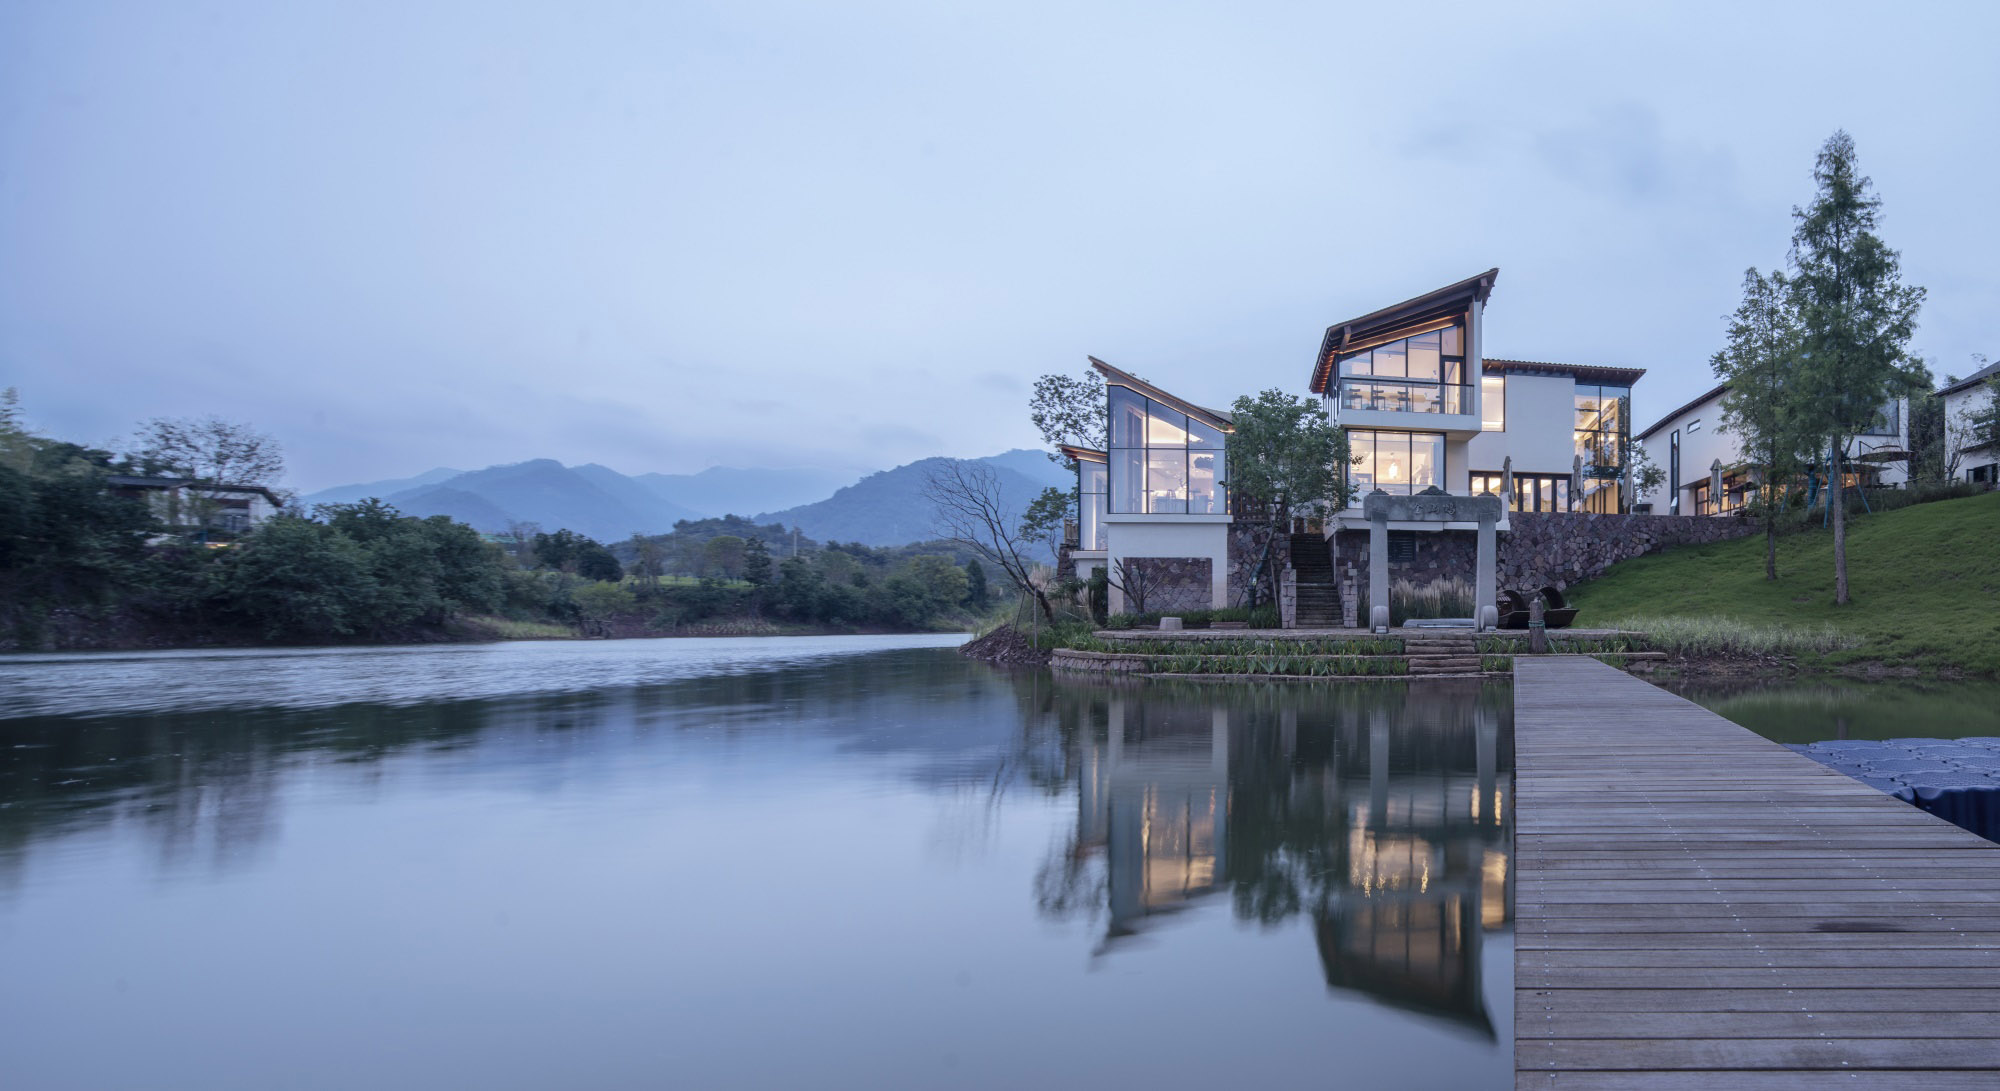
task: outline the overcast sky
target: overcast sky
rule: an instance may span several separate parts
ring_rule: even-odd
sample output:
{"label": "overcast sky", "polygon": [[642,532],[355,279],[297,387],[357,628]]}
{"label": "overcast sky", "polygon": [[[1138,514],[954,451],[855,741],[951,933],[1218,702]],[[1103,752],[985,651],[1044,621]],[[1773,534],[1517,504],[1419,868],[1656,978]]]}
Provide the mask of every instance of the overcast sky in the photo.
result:
{"label": "overcast sky", "polygon": [[977,455],[1036,442],[1022,406],[1032,377],[1098,356],[1208,404],[1273,385],[1302,394],[1324,326],[1498,265],[1486,337],[1488,355],[1647,368],[1635,413],[1645,423],[1700,391],[1745,266],[1781,263],[1819,144],[1845,126],[1886,204],[1883,233],[1929,296],[1914,347],[1941,375],[2000,352],[1999,4],[1652,5],[1370,4],[751,4],[140,2],[0,0],[0,386],[16,385],[43,432],[103,443],[147,416],[213,413],[255,422],[284,441],[298,488],[548,456],[642,473],[725,465],[885,467],[932,454]]}

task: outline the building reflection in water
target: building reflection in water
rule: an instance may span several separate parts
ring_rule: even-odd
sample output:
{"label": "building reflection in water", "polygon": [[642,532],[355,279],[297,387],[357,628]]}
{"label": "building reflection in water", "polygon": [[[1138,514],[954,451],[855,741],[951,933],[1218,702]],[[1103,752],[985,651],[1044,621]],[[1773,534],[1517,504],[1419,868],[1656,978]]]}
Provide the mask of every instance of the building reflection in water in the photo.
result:
{"label": "building reflection in water", "polygon": [[[1491,1038],[1495,1033],[1481,990],[1482,937],[1512,923],[1511,697],[1503,687],[1375,684],[1277,695],[1166,688],[1071,690],[1067,726],[1077,748],[1078,822],[1060,884],[1043,883],[1044,908],[1064,912],[1095,888],[1088,875],[1099,868],[1108,920],[1101,955],[1113,958],[1121,940],[1204,898],[1228,892],[1240,917],[1270,923],[1309,914],[1327,984],[1399,1007],[1438,1016]],[[1050,897],[1052,887],[1067,887],[1072,897]]]}

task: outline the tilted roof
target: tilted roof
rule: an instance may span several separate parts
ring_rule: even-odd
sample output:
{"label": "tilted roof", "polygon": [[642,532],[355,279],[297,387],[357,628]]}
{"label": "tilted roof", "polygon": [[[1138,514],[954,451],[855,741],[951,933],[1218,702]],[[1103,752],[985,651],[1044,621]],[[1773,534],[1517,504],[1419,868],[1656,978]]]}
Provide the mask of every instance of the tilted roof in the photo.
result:
{"label": "tilted roof", "polygon": [[1936,392],[1942,396],[1960,392],[2000,374],[2000,361],[1995,361],[1965,378],[1942,388]]}
{"label": "tilted roof", "polygon": [[1327,328],[1313,370],[1310,388],[1313,393],[1324,393],[1336,354],[1358,341],[1457,314],[1475,303],[1483,303],[1490,295],[1498,273],[1496,267],[1472,277],[1358,317],[1335,323]]}
{"label": "tilted roof", "polygon": [[1726,392],[1728,384],[1724,381],[1693,400],[1667,414],[1645,430],[1637,434],[1636,438],[1643,440],[1658,431],[1672,421]]}
{"label": "tilted roof", "polygon": [[1232,417],[1227,412],[1206,408],[1180,398],[1138,377],[1106,363],[1094,357],[1086,357],[1091,365],[1109,380],[1136,390],[1154,399],[1168,404],[1215,427],[1227,431],[1233,431]]}

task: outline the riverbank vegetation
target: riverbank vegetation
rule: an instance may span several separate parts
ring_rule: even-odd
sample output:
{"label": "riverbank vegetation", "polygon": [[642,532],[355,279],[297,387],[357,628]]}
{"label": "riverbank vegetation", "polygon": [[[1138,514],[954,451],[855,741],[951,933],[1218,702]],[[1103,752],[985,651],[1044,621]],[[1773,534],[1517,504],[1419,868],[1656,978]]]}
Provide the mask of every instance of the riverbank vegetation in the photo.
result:
{"label": "riverbank vegetation", "polygon": [[1924,673],[2000,674],[2000,492],[1862,515],[1849,521],[1846,544],[1849,603],[1838,604],[1832,531],[1809,528],[1775,537],[1779,581],[1765,579],[1764,540],[1746,539],[1680,548],[1619,563],[1600,578],[1573,589],[1572,596],[1593,624],[1634,628],[1652,633],[1660,650],[1717,648],[1717,654],[1781,654],[1798,656],[1804,665],[1848,670],[1885,669]]}
{"label": "riverbank vegetation", "polygon": [[[442,516],[413,518],[376,499],[284,514],[227,530],[143,499],[128,480],[197,466],[161,466],[147,450],[123,454],[42,437],[28,430],[13,399],[0,412],[0,650],[614,636],[964,629],[990,606],[984,570],[952,555],[949,546],[884,549],[811,541],[774,525],[745,537],[726,533],[749,521],[709,520],[689,534],[628,542],[626,562],[603,544],[565,529],[490,537]],[[282,472],[276,444],[259,435],[259,473]],[[141,438],[174,423],[152,422]],[[224,428],[225,438],[256,433]]]}

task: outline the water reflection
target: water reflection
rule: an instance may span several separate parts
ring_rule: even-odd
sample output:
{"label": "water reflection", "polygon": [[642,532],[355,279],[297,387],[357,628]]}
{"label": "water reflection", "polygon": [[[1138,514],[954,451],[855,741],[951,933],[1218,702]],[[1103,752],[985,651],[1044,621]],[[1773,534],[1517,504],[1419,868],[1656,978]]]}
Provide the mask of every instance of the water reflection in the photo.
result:
{"label": "water reflection", "polygon": [[1509,694],[1505,688],[1382,685],[1261,692],[1196,690],[1152,685],[1129,689],[1082,688],[1067,696],[1078,705],[1076,836],[1044,871],[1038,890],[1044,912],[1060,917],[1102,905],[1106,913],[1100,956],[1200,899],[1226,891],[1239,918],[1269,925],[1299,914],[1310,916],[1327,985],[1456,1022],[1490,1038],[1495,1035],[1481,983],[1481,936],[1511,922],[1511,743]]}
{"label": "water reflection", "polygon": [[1787,743],[1920,737],[1937,738],[2000,736],[2000,683],[1985,681],[1935,681],[1827,677],[1798,679],[1674,680],[1663,683],[1666,688],[1768,738]]}
{"label": "water reflection", "polygon": [[[585,673],[623,681],[581,689],[569,669],[590,647],[563,646],[466,671],[462,652],[399,658],[391,685],[374,656],[277,657],[271,705],[254,685],[232,685],[234,707],[182,703],[176,656],[41,663],[65,674],[22,678],[20,661],[0,664],[0,1021],[14,1029],[9,1086],[993,1086],[1142,1082],[1161,1087],[1322,1078],[1330,1065],[1375,1086],[1507,1086],[1512,699],[1506,688],[1097,686],[992,670],[935,649],[862,641],[800,657],[781,641],[748,644],[722,669],[647,660],[628,643]],[[1161,991],[1234,997],[1186,1026],[1215,1046],[1195,1057],[1158,1051]],[[422,700],[425,677],[470,677],[462,696]],[[230,662],[232,682],[256,677],[250,663]]]}

